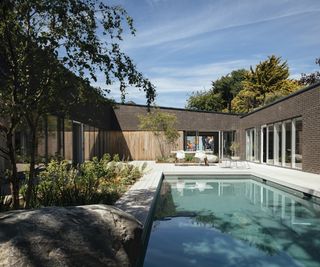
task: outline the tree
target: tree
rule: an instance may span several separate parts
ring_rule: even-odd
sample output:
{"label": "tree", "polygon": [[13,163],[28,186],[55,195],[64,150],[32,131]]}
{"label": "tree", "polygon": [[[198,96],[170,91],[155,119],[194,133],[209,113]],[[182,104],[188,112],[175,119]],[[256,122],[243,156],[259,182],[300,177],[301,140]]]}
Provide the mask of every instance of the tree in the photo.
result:
{"label": "tree", "polygon": [[243,89],[242,81],[244,80],[248,72],[247,70],[243,69],[232,71],[232,72],[212,82],[212,88],[208,91],[201,91],[193,92],[191,96],[188,98],[186,108],[205,111],[232,112],[231,103],[233,99],[237,94],[237,93]]}
{"label": "tree", "polygon": [[299,83],[296,81],[288,79],[289,75],[289,68],[286,61],[282,62],[280,58],[273,55],[268,57],[268,59],[258,64],[255,69],[251,68],[244,81],[242,82],[243,88],[232,101],[232,109],[237,112],[248,112],[269,102],[278,98],[286,95],[299,89]]}
{"label": "tree", "polygon": [[161,155],[163,157],[165,156],[165,152],[164,143],[171,145],[175,145],[176,142],[180,135],[176,128],[177,119],[175,115],[170,113],[162,112],[156,109],[147,113],[146,115],[138,115],[139,123],[139,129],[153,132],[157,139],[159,144]]}
{"label": "tree", "polygon": [[225,76],[223,76],[219,79],[214,82],[212,82],[212,89],[214,93],[222,95],[221,96],[221,97],[223,108],[221,111],[232,112],[232,110],[231,103],[234,97],[243,89],[243,84],[241,83],[245,80],[247,73],[248,75],[248,71],[244,69],[240,69],[238,70],[232,71],[231,73]]}
{"label": "tree", "polygon": [[[97,81],[97,71],[102,71],[105,75],[106,84],[109,85],[116,80],[120,82],[120,92],[124,101],[127,86],[135,86],[142,89],[146,95],[148,106],[152,103],[155,97],[155,86],[138,71],[130,58],[120,50],[119,43],[122,39],[123,32],[126,28],[134,35],[133,20],[121,6],[109,6],[97,0],[65,0],[61,1],[29,0],[16,1],[10,0],[3,0],[0,4],[0,42],[1,58],[2,74],[4,81],[1,85],[1,115],[6,116],[8,128],[2,129],[6,134],[12,169],[12,183],[16,180],[15,161],[15,155],[12,146],[12,134],[22,118],[26,120],[31,131],[30,154],[30,170],[27,194],[27,207],[30,201],[34,178],[37,127],[40,117],[54,106],[58,99],[57,89],[61,84],[61,74],[65,66],[83,78],[87,75]],[[104,38],[99,37],[100,32]]]}
{"label": "tree", "polygon": [[209,91],[200,91],[192,92],[192,93],[187,100],[186,108],[188,109],[202,111],[221,111],[223,108],[220,94],[216,94],[211,90]]}
{"label": "tree", "polygon": [[[311,85],[315,83],[320,82],[320,71],[315,71],[315,72],[308,74],[303,73],[301,74],[300,83],[303,85]],[[320,58],[317,58],[315,61],[316,64],[320,66]]]}
{"label": "tree", "polygon": [[0,95],[0,115],[2,120],[0,127],[1,136],[4,139],[6,146],[0,148],[2,156],[7,160],[9,160],[11,172],[9,178],[13,203],[13,208],[17,209],[19,206],[19,183],[17,175],[16,159],[15,155],[15,151],[13,142],[13,138],[15,130],[20,121],[21,117],[21,112],[15,112],[15,107],[17,99],[17,95],[15,89],[13,92],[12,88],[14,87],[12,80],[8,81],[10,85],[6,83],[4,79],[8,73],[8,69],[7,65],[3,56],[3,51],[0,46],[0,84],[1,88]]}

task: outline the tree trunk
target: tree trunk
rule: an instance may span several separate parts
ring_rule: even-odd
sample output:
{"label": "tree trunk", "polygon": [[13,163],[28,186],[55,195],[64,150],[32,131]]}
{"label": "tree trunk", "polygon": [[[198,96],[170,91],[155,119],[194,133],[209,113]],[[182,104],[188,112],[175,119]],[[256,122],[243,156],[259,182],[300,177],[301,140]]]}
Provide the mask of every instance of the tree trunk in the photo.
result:
{"label": "tree trunk", "polygon": [[228,104],[228,112],[231,113],[232,112],[232,108],[231,104],[232,100],[229,100],[227,106]]}
{"label": "tree trunk", "polygon": [[10,160],[11,170],[10,179],[11,195],[12,193],[13,206],[14,210],[19,208],[19,181],[17,175],[16,157],[13,142],[13,135],[12,131],[8,131],[6,134],[6,140],[8,151],[8,155]]}
{"label": "tree trunk", "polygon": [[34,189],[35,174],[35,170],[36,146],[36,135],[37,127],[32,127],[30,126],[31,133],[30,152],[30,163],[29,176],[27,189],[26,194],[26,199],[25,208],[28,209],[31,207],[31,202],[34,196],[33,197]]}
{"label": "tree trunk", "polygon": [[161,137],[161,134],[159,134],[158,136],[157,134],[157,138],[159,145],[160,152],[161,154],[161,158],[164,158],[165,156],[163,144],[163,141]]}

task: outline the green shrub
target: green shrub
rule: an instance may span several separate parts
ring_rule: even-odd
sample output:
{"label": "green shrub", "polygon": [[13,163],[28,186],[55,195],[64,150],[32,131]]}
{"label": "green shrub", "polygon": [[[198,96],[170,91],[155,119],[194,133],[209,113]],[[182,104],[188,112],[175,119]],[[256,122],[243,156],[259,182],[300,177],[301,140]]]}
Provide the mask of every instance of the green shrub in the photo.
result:
{"label": "green shrub", "polygon": [[194,160],[194,156],[189,154],[186,154],[185,157],[185,161],[190,162],[192,162]]}
{"label": "green shrub", "polygon": [[174,158],[176,157],[170,156],[166,156],[164,157],[158,157],[156,160],[157,163],[174,163],[176,159]]}
{"label": "green shrub", "polygon": [[133,184],[136,180],[142,176],[143,170],[128,163],[119,161],[119,155],[114,155],[112,162],[109,154],[105,154],[100,160],[95,157],[90,161],[85,162],[77,167],[73,167],[66,161],[61,161],[53,160],[47,165],[46,170],[40,173],[38,182],[35,187],[35,200],[32,207],[58,205],[56,206],[81,205],[98,203],[113,204],[127,189],[129,185]]}

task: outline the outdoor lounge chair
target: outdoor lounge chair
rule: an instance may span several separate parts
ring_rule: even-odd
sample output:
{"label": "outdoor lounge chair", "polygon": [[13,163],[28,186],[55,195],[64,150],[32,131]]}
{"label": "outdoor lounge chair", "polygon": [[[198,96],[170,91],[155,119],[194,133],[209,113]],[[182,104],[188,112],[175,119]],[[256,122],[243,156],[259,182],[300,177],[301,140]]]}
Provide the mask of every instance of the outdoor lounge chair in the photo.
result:
{"label": "outdoor lounge chair", "polygon": [[176,156],[176,161],[179,162],[185,159],[185,155],[184,151],[180,150],[182,151],[177,151]]}
{"label": "outdoor lounge chair", "polygon": [[196,152],[194,157],[198,159],[199,159],[199,164],[201,164],[201,162],[204,162],[206,166],[207,164],[207,155],[202,151],[198,151]]}

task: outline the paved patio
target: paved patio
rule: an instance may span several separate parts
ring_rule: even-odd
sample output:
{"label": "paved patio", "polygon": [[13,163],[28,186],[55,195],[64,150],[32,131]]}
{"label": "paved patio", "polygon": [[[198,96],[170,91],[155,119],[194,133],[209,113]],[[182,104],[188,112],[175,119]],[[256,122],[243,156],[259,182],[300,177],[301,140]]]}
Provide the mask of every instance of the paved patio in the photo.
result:
{"label": "paved patio", "polygon": [[[155,198],[162,175],[178,175],[182,176],[187,175],[233,175],[237,174],[257,176],[268,181],[276,183],[302,192],[320,198],[320,175],[308,173],[297,170],[283,168],[253,163],[249,163],[249,168],[244,164],[240,164],[237,169],[236,167],[230,168],[225,167],[225,164],[217,164],[214,166],[176,166],[173,164],[157,164],[153,161],[147,161],[148,164],[143,177],[136,183],[129,190],[123,197],[119,199],[115,205],[125,211],[133,215],[146,226],[151,218],[151,212],[155,203]],[[133,164],[140,166],[146,161],[134,161]]]}

